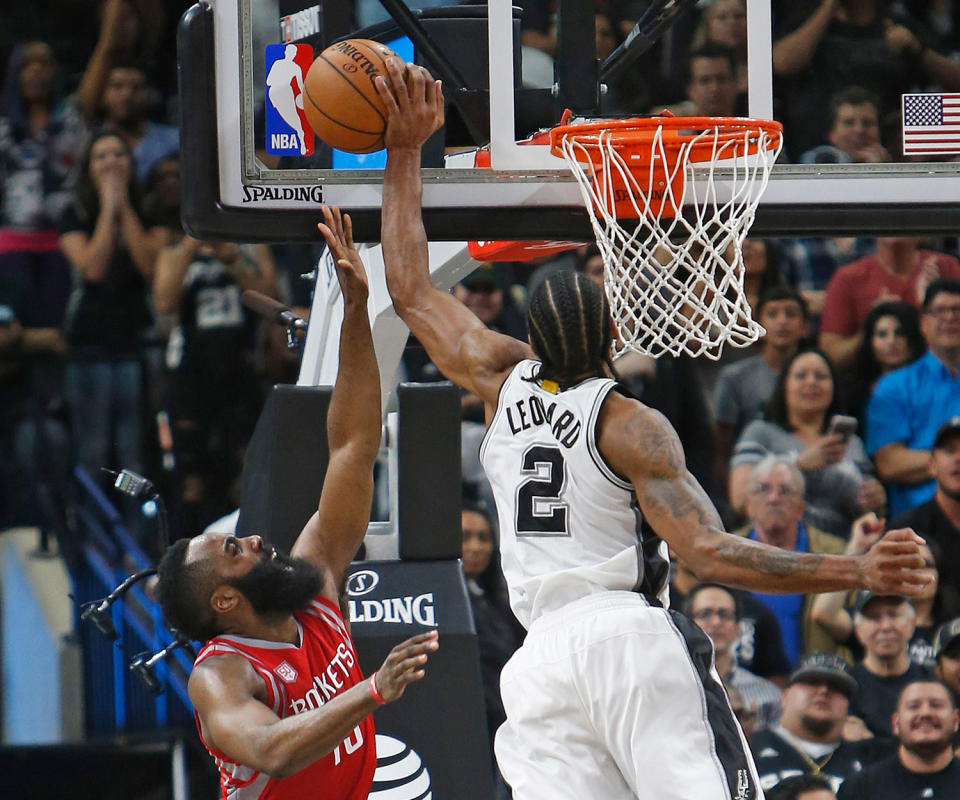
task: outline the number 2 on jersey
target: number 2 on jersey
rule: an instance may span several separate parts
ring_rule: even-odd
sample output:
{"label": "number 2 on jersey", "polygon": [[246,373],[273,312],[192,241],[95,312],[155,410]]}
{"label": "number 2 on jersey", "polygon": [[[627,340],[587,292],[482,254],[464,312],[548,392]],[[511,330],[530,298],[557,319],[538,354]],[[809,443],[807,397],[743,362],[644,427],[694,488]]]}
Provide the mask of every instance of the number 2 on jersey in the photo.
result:
{"label": "number 2 on jersey", "polygon": [[567,505],[560,500],[566,477],[564,459],[559,448],[540,445],[534,445],[525,451],[522,458],[521,475],[533,475],[522,483],[517,491],[516,530],[518,535],[569,535],[567,528]]}

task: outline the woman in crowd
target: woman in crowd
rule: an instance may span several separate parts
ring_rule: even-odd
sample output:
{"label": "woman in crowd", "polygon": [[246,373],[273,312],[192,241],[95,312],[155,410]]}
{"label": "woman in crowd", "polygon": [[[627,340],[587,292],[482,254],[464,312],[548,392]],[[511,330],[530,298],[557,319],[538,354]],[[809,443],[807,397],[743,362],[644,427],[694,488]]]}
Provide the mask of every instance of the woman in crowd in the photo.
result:
{"label": "woman in crowd", "polygon": [[74,169],[86,136],[82,119],[73,104],[65,101],[59,89],[59,73],[50,44],[32,41],[14,48],[8,65],[0,109],[0,269],[6,282],[16,282],[39,300],[30,310],[33,318],[27,322],[44,327],[60,328],[70,288],[70,268],[59,247],[57,225],[71,198]]}
{"label": "woman in crowd", "polygon": [[[491,751],[495,732],[505,720],[505,714],[500,696],[499,681],[502,668],[522,642],[523,630],[510,611],[507,602],[506,587],[497,556],[491,516],[484,506],[467,500],[461,513],[463,566],[479,644],[480,665]],[[491,763],[497,785],[497,798],[509,796],[495,766]]]}
{"label": "woman in crowd", "polygon": [[71,358],[67,368],[67,396],[76,442],[76,461],[94,475],[101,467],[142,469],[142,343],[153,322],[147,295],[157,255],[166,237],[165,228],[151,227],[143,220],[130,149],[123,138],[107,130],[92,138],[81,159],[73,201],[61,221],[60,246],[74,269],[74,286],[68,304],[65,327]]}
{"label": "woman in crowd", "polygon": [[852,368],[852,383],[849,407],[863,425],[866,420],[866,406],[874,387],[881,376],[893,370],[911,363],[922,355],[925,350],[925,343],[919,329],[919,315],[915,308],[900,300],[876,304],[864,319],[860,344],[856,352]]}
{"label": "woman in crowd", "polygon": [[793,456],[806,479],[806,518],[808,523],[828,533],[847,538],[853,521],[861,514],[871,510],[882,511],[886,501],[883,487],[872,475],[873,469],[860,438],[854,434],[830,433],[830,420],[841,409],[833,369],[826,355],[818,350],[800,350],[785,366],[766,412],[766,418],[747,425],[736,444],[731,461],[730,486],[730,501],[736,512],[744,510],[750,471],[768,453]]}

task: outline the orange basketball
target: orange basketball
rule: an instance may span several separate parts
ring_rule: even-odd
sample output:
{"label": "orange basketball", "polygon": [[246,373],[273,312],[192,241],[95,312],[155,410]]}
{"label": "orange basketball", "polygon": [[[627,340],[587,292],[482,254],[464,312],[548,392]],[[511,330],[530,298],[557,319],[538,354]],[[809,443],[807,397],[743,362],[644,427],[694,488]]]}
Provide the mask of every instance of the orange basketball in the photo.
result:
{"label": "orange basketball", "polygon": [[348,39],[330,46],[315,59],[306,76],[304,112],[314,132],[331,147],[352,153],[369,153],[382,148],[387,116],[386,110],[374,84],[375,76],[386,73],[384,58],[395,54],[391,49],[377,42],[366,39]]}

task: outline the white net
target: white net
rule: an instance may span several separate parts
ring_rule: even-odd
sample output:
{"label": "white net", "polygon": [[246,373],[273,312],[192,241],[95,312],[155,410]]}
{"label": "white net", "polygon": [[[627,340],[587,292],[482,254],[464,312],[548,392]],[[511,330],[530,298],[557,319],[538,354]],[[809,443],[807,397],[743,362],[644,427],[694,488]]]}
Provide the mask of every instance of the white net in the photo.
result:
{"label": "white net", "polygon": [[[739,131],[733,137],[716,127],[701,131],[679,145],[665,146],[662,127],[642,147],[651,149],[649,162],[657,166],[635,175],[628,164],[629,150],[617,150],[617,136],[610,131],[564,134],[560,140],[562,152],[577,179],[605,265],[605,288],[618,336],[613,348],[615,358],[630,350],[655,357],[668,353],[719,358],[725,343],[742,348],[755,342],[765,331],[752,317],[743,288],[744,268],[741,245],[753,221],[756,208],[782,144],[760,127]],[[629,228],[620,222],[631,217]]]}

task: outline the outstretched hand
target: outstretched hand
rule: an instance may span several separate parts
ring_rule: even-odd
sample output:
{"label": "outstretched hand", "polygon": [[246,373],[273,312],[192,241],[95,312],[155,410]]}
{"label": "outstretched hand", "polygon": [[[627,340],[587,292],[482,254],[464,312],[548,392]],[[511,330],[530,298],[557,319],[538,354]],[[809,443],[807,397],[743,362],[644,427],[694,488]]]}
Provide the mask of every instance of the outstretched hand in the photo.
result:
{"label": "outstretched hand", "polygon": [[903,528],[890,531],[871,547],[863,557],[864,587],[879,595],[901,595],[910,597],[919,596],[934,578],[932,571],[927,567],[920,548],[925,541],[910,528]]}
{"label": "outstretched hand", "polygon": [[411,64],[405,64],[399,57],[391,56],[385,60],[387,75],[375,77],[375,86],[386,107],[388,117],[384,139],[386,148],[418,148],[444,123],[444,105],[441,82],[433,79],[425,68]]}
{"label": "outstretched hand", "polygon": [[336,266],[339,283],[346,300],[364,302],[365,304],[369,291],[369,286],[364,264],[354,244],[352,237],[352,224],[349,214],[341,214],[338,207],[321,206],[324,222],[318,224],[318,228],[324,237],[330,249]]}
{"label": "outstretched hand", "polygon": [[428,653],[435,652],[439,647],[437,631],[431,631],[410,638],[393,648],[376,674],[375,678],[377,689],[385,702],[392,702],[400,697],[409,683],[422,679],[425,675],[424,667],[428,657]]}

